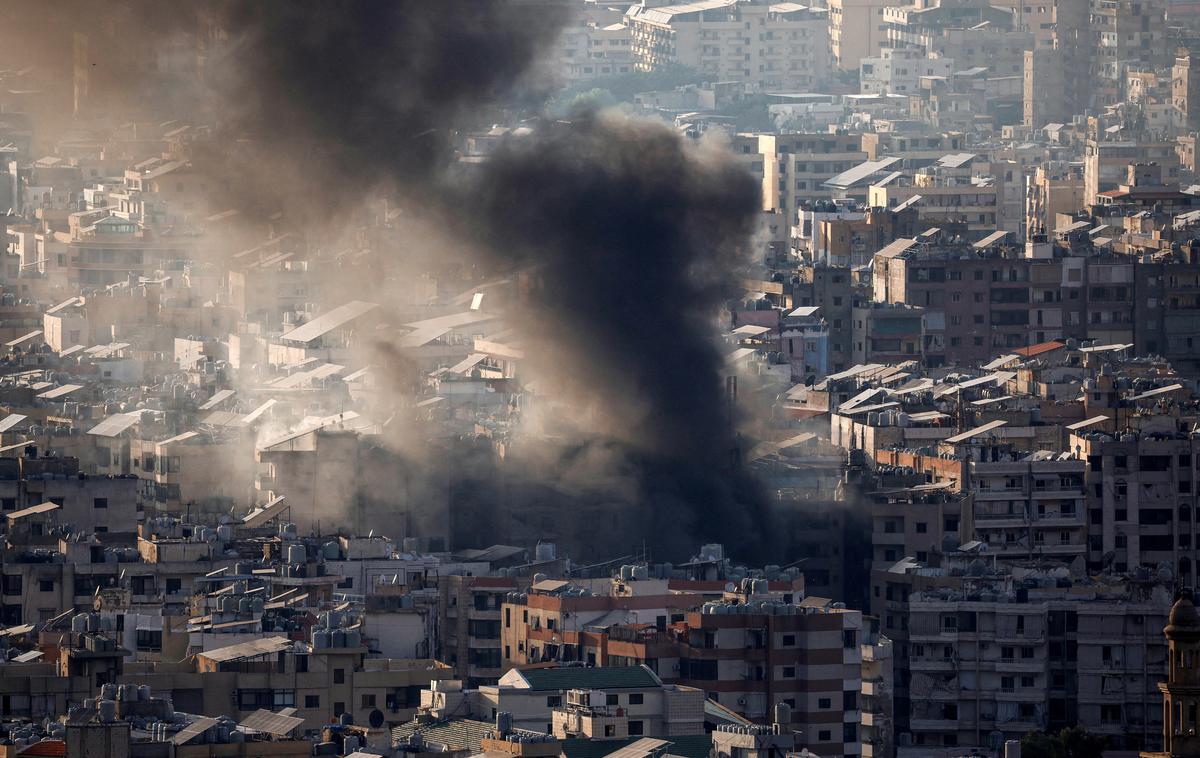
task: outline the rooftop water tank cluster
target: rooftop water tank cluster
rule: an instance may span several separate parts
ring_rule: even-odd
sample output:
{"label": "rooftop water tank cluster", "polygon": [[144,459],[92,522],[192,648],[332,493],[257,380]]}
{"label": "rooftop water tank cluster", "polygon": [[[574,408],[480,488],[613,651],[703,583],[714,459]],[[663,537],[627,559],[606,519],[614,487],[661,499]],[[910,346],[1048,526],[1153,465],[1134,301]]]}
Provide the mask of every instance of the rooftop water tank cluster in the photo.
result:
{"label": "rooftop water tank cluster", "polygon": [[354,648],[361,647],[363,643],[362,634],[360,628],[349,628],[358,621],[352,614],[336,611],[327,611],[318,614],[318,623],[312,633],[312,644],[315,649],[344,648]]}
{"label": "rooftop water tank cluster", "polygon": [[218,542],[227,543],[232,541],[234,536],[232,527],[228,525],[222,525],[217,527],[203,526],[198,526],[193,529],[192,534],[191,541],[195,542],[216,543]]}
{"label": "rooftop water tank cluster", "polygon": [[622,565],[619,570],[619,576],[622,581],[637,581],[649,579],[649,567],[645,564],[636,564],[634,565]]}
{"label": "rooftop water tank cluster", "polygon": [[116,627],[115,619],[96,612],[78,613],[72,617],[71,626],[71,631],[77,633],[98,633],[106,631],[115,631]]}
{"label": "rooftop water tank cluster", "polygon": [[308,573],[307,566],[308,557],[307,550],[304,544],[296,542],[285,543],[282,549],[282,556],[285,564],[281,567],[282,575],[286,577],[301,578],[306,577]]}

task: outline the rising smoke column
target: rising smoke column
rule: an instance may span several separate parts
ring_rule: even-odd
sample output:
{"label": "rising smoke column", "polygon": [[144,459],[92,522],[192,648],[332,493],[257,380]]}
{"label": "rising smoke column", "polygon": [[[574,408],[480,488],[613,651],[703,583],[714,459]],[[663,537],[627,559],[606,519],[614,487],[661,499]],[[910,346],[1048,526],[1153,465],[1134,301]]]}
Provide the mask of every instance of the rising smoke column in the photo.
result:
{"label": "rising smoke column", "polygon": [[717,146],[692,147],[664,124],[611,114],[583,114],[568,123],[549,123],[504,145],[483,167],[469,194],[486,258],[503,268],[531,267],[536,283],[518,314],[521,330],[531,341],[530,359],[535,371],[578,408],[577,443],[602,446],[611,457],[615,445],[637,477],[635,508],[642,509],[645,537],[669,556],[678,556],[698,539],[720,540],[739,549],[767,549],[766,513],[759,494],[741,467],[723,380],[728,371],[714,335],[714,317],[735,284],[739,254],[749,243],[758,209],[758,189],[752,177]]}
{"label": "rising smoke column", "polygon": [[[766,547],[769,531],[761,495],[740,466],[723,386],[724,362],[714,339],[713,319],[735,279],[738,252],[750,242],[760,192],[750,177],[717,149],[692,149],[664,125],[613,116],[582,115],[568,123],[546,123],[504,145],[465,185],[446,179],[447,136],[476,112],[508,96],[569,20],[569,0],[442,0],[429,2],[340,2],[321,9],[287,3],[235,4],[229,30],[241,37],[233,46],[234,116],[245,129],[270,137],[288,161],[302,164],[356,202],[367,185],[384,185],[455,224],[486,266],[502,274],[531,267],[538,283],[517,315],[536,374],[578,409],[573,437],[561,448],[541,455],[542,467],[509,465],[508,508],[519,516],[523,499],[568,479],[571,494],[593,503],[613,477],[623,485],[610,504],[644,513],[641,535],[608,535],[607,543],[630,545],[643,539],[671,557],[685,557],[696,539],[720,539],[740,552]],[[474,509],[488,507],[490,492],[465,497]],[[572,499],[565,498],[559,516],[571,519]]]}

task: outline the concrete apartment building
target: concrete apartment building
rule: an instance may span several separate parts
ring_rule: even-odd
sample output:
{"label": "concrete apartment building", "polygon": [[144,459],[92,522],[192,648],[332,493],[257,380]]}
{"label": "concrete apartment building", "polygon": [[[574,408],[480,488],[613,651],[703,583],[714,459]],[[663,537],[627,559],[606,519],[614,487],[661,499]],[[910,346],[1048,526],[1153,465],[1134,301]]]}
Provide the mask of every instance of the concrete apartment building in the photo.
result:
{"label": "concrete apartment building", "polygon": [[113,644],[110,632],[70,633],[57,642],[59,655],[53,662],[20,664],[20,676],[14,669],[0,679],[0,694],[9,705],[9,717],[40,718],[67,712],[68,705],[93,696],[95,687],[108,683],[150,685],[154,691],[173,700],[175,707],[191,713],[229,713],[240,720],[262,707],[270,709],[293,707],[306,728],[317,729],[347,712],[359,723],[380,729],[389,723],[410,721],[420,703],[420,690],[434,680],[450,678],[452,670],[433,660],[365,659],[365,648],[316,648],[298,651],[291,641],[277,635],[206,651],[183,663],[132,663],[122,660],[129,652]]}
{"label": "concrete apartment building", "polygon": [[1130,164],[1155,164],[1161,169],[1161,182],[1167,186],[1178,185],[1180,178],[1180,164],[1175,142],[1159,141],[1104,141],[1088,138],[1084,148],[1084,206],[1098,205],[1101,193],[1117,189],[1128,180]]}
{"label": "concrete apartment building", "polygon": [[1074,115],[1081,114],[1090,104],[1092,85],[1091,78],[1095,44],[1089,20],[1089,2],[1076,0],[1049,0],[1036,6],[1047,10],[1050,18],[1039,23],[1039,30],[1034,32],[1037,42],[1036,48],[1025,52],[1023,70],[1023,122],[1026,127],[1037,129],[1051,123],[1070,123]]}
{"label": "concrete apartment building", "polygon": [[1155,746],[1162,712],[1156,686],[1166,667],[1165,646],[1159,643],[1156,631],[1165,619],[1171,596],[1167,586],[1119,574],[1095,579],[1065,578],[1063,568],[994,566],[987,554],[970,545],[941,557],[939,564],[923,564],[909,559],[873,573],[871,607],[895,647],[895,709],[897,742],[925,750],[986,747],[994,730],[1013,740],[1033,730],[1053,731],[1078,723],[1125,749]]}
{"label": "concrete apartment building", "polygon": [[1126,74],[1132,68],[1154,69],[1168,65],[1171,51],[1167,42],[1165,30],[1166,0],[1092,0],[1090,12],[1090,25],[1095,37],[1093,75],[1096,85],[1096,105],[1101,106],[1119,102],[1126,97]]}
{"label": "concrete apartment building", "polygon": [[1082,460],[1054,460],[1052,456],[1025,455],[1023,460],[988,462],[973,460],[968,463],[973,505],[971,516],[976,539],[987,543],[987,552],[1000,558],[1017,560],[1038,557],[1068,562],[1087,553],[1085,466]]}
{"label": "concrete apartment building", "polygon": [[[904,486],[886,481],[887,477],[863,496],[869,502],[872,522],[871,541],[873,553],[871,563],[874,568],[887,568],[908,556],[923,562],[940,551],[947,537],[958,540],[964,517],[970,519],[971,502],[947,483],[925,483],[922,475],[919,483],[910,481]],[[948,464],[963,465],[958,461],[947,461]]]}
{"label": "concrete apartment building", "polygon": [[750,91],[773,92],[815,91],[829,78],[829,16],[826,10],[784,3],[773,4],[756,0],[703,0],[697,3],[653,7],[633,6],[627,15],[636,69],[643,72],[656,71],[673,64],[688,66],[715,81],[741,81]]}
{"label": "concrete apartment building", "polygon": [[895,755],[893,682],[894,678],[894,646],[891,640],[878,634],[877,630],[865,630],[860,645],[862,661],[862,678],[860,702],[860,738],[863,758],[890,758]]}
{"label": "concrete apartment building", "polygon": [[958,153],[944,156],[935,163],[912,172],[896,171],[870,185],[868,199],[869,206],[893,209],[915,206],[921,226],[961,230],[972,237],[981,237],[1000,229],[1015,231],[1022,218],[1006,218],[1005,175],[993,171],[990,164],[976,161],[976,156],[970,153]]}
{"label": "concrete apartment building", "polygon": [[878,55],[886,40],[886,28],[884,20],[884,11],[887,7],[899,5],[901,0],[829,0],[830,36],[832,53],[837,66],[842,71],[858,70],[862,59]]}
{"label": "concrete apartment building", "polygon": [[1200,553],[1196,506],[1200,476],[1196,472],[1200,441],[1172,423],[1151,431],[1122,431],[1114,435],[1082,429],[1072,434],[1069,444],[1081,463],[1087,463],[1088,565],[1096,570],[1110,564],[1115,570],[1130,570],[1140,567],[1155,569],[1165,564],[1185,586],[1196,580]]}
{"label": "concrete apartment building", "polygon": [[925,591],[908,596],[908,615],[910,712],[908,725],[914,746],[986,745],[991,731],[1000,731],[1006,739],[1019,739],[1030,731],[1077,723],[1127,749],[1157,746],[1161,713],[1157,686],[1166,669],[1166,652],[1157,631],[1166,620],[1168,594],[1163,590],[1140,601],[1122,596],[1108,602],[1052,599],[1053,591],[1039,601],[1031,587],[1026,601],[1006,602],[991,600],[987,593]]}
{"label": "concrete apartment building", "polygon": [[[451,717],[480,719],[494,722],[494,713],[511,713],[513,727],[547,733],[580,733],[583,729],[598,726],[599,736],[616,738],[619,727],[625,736],[664,737],[704,733],[704,692],[697,688],[666,683],[647,667],[633,665],[598,667],[555,667],[508,671],[496,685],[470,689],[457,680],[433,682],[430,688],[421,692],[421,709],[435,720]],[[573,710],[578,714],[574,719],[569,715]]]}
{"label": "concrete apartment building", "polygon": [[564,83],[569,85],[596,79],[623,75],[634,71],[635,62],[632,52],[632,38],[630,29],[619,15],[611,14],[606,22],[587,19],[584,23],[569,27],[563,31],[560,41],[560,59],[557,70]]}
{"label": "concrete apartment building", "polygon": [[921,250],[915,240],[900,240],[876,254],[873,278],[874,301],[878,303],[900,303],[943,313],[945,336],[942,350],[946,362],[959,366],[984,362],[999,350],[1017,348],[1060,337],[1082,335],[1083,271],[1067,267],[1063,261],[1018,257],[1019,247],[1006,254],[1003,243],[954,251]]}
{"label": "concrete apartment building", "polygon": [[497,683],[507,667],[501,648],[501,613],[507,594],[517,590],[516,580],[508,577],[483,577],[450,575],[439,578],[439,657],[454,669],[456,678],[462,680],[469,689]]}
{"label": "concrete apartment building", "polygon": [[1200,55],[1187,52],[1176,57],[1172,70],[1171,96],[1173,105],[1177,113],[1177,126],[1186,131],[1200,130]]}
{"label": "concrete apartment building", "polygon": [[823,185],[829,179],[861,163],[866,157],[861,148],[861,136],[854,134],[759,134],[758,154],[762,155],[764,209],[782,211],[789,226],[796,224],[800,208],[831,197],[831,190]]}
{"label": "concrete apartment building", "polygon": [[861,685],[861,612],[839,608],[820,598],[810,598],[797,606],[784,604],[755,608],[716,602],[687,617],[687,645],[681,649],[679,681],[705,689],[716,701],[758,722],[770,721],[774,703],[783,702],[791,708],[792,728],[802,732],[801,741],[811,750],[821,755],[860,755],[859,700]]}
{"label": "concrete apartment building", "polygon": [[1194,373],[1200,370],[1200,300],[1200,245],[1184,244],[1175,249],[1160,252],[1142,260],[1134,269],[1136,299],[1134,323],[1134,343],[1147,353],[1161,355],[1181,372]]}
{"label": "concrete apartment building", "polygon": [[885,95],[916,95],[919,91],[922,77],[948,77],[954,69],[955,62],[947,58],[930,58],[922,50],[910,48],[883,48],[877,56],[863,57],[859,69],[860,92],[864,94]]}
{"label": "concrete apartment building", "polygon": [[1057,214],[1069,214],[1084,205],[1084,170],[1081,164],[1056,161],[1037,166],[1032,173],[1026,175],[1026,190],[1025,229],[1031,234],[1047,234],[1054,231]]}

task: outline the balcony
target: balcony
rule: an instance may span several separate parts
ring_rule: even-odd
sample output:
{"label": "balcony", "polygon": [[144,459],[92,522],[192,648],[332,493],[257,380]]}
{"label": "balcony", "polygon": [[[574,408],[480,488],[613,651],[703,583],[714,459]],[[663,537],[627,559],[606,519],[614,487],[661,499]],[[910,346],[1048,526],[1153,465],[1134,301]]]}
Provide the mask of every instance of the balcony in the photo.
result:
{"label": "balcony", "polygon": [[[920,671],[941,672],[947,672],[956,670],[957,666],[955,659],[951,658],[911,658],[909,664],[910,670],[914,672]],[[910,639],[917,640],[915,636]]]}
{"label": "balcony", "polygon": [[1004,514],[982,513],[975,513],[974,516],[976,523],[980,528],[994,528],[1025,527],[1030,523],[1027,518],[1023,513]]}
{"label": "balcony", "polygon": [[888,694],[882,679],[870,680],[863,680],[861,686],[861,693],[865,696],[871,696]]}
{"label": "balcony", "polygon": [[995,661],[997,672],[1036,673],[1046,670],[1046,661],[1042,659],[1001,658]]}
{"label": "balcony", "polygon": [[890,545],[903,546],[905,543],[905,533],[899,532],[872,532],[872,542],[876,545]]}
{"label": "balcony", "polygon": [[910,721],[910,728],[912,732],[931,731],[943,732],[948,731],[957,731],[959,723],[958,719],[934,718],[912,718]]}

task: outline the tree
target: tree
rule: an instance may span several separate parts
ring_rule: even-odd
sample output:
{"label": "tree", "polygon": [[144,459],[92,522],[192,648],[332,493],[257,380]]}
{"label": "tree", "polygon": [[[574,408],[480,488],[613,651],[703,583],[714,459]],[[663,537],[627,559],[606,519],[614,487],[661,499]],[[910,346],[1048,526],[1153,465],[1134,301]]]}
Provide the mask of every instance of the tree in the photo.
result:
{"label": "tree", "polygon": [[1076,725],[1062,730],[1056,735],[1042,732],[1031,732],[1021,739],[1022,758],[1100,758],[1108,742],[1107,737],[1089,734],[1082,726]]}

